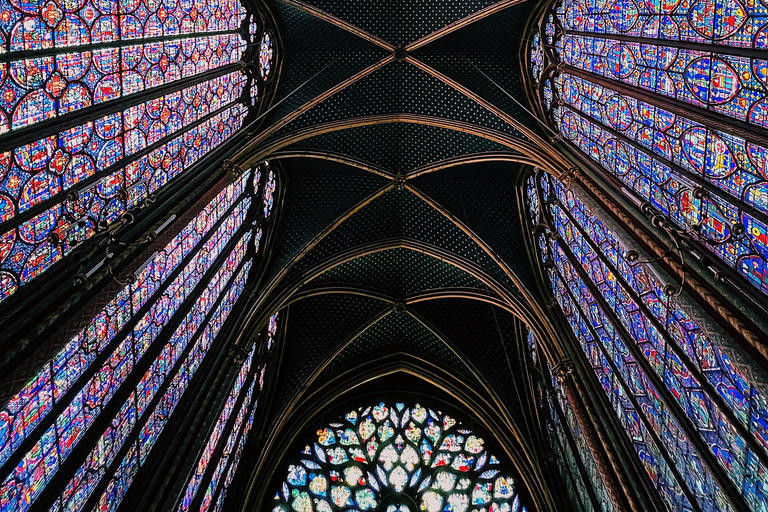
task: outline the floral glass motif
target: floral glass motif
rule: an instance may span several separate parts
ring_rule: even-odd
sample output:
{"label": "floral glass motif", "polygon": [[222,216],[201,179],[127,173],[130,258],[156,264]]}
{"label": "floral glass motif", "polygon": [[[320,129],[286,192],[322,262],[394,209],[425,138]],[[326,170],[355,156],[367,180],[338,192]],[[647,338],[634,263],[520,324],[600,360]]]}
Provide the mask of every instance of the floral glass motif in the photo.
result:
{"label": "floral glass motif", "polygon": [[276,188],[276,176],[273,170],[269,170],[267,180],[265,185],[263,197],[264,213],[264,218],[268,217],[272,211],[274,203],[274,195]]}
{"label": "floral glass motif", "polygon": [[[552,27],[549,43],[552,53],[564,66],[550,77],[544,77],[543,98],[559,131],[588,156],[625,185],[627,194],[649,203],[681,229],[706,246],[725,264],[764,294],[768,294],[768,146],[745,134],[753,125],[755,131],[768,126],[768,60],[741,51],[765,50],[768,44],[768,8],[764,3],[736,0],[647,3],[634,0],[599,0],[595,2],[565,0],[557,8],[556,18],[563,30]],[[532,70],[541,66],[532,53]]]}
{"label": "floral glass motif", "polygon": [[[239,129],[248,111],[245,74],[236,67],[247,47],[238,30],[247,12],[238,0],[188,0],[72,2],[61,0],[26,2],[13,0],[0,3],[0,44],[5,48],[0,65],[0,191],[0,300],[4,299],[124,214],[218,147]],[[24,143],[3,142],[22,130],[27,135]],[[203,72],[210,78],[195,83],[193,79]]]}
{"label": "floral glass motif", "polygon": [[273,46],[272,37],[269,32],[265,32],[262,37],[259,49],[259,69],[261,78],[266,81],[270,78],[273,62]]}
{"label": "floral glass motif", "polygon": [[[349,412],[341,419],[318,432],[317,441],[305,449],[295,462],[289,465],[287,477],[276,494],[273,512],[298,512],[356,510],[378,510],[383,497],[400,494],[406,495],[417,503],[420,509],[429,512],[480,510],[504,512],[525,511],[515,487],[515,479],[504,470],[497,458],[486,451],[483,440],[452,417],[417,404],[411,407],[399,402],[392,407],[381,403],[373,407],[365,406]],[[399,510],[409,511],[407,506]]]}
{"label": "floral glass motif", "polygon": [[[253,201],[249,192],[250,173],[244,173],[239,180],[224,189],[178,233],[164,249],[154,254],[133,283],[120,290],[112,301],[46,365],[36,377],[0,411],[0,426],[4,433],[0,450],[0,464],[15,465],[0,486],[0,510],[26,511],[33,504],[40,493],[82,440],[85,433],[99,424],[109,426],[50,510],[81,510],[104,478],[125,445],[127,453],[114,474],[101,500],[115,508],[149,452],[244,286],[251,263],[246,261],[251,236],[244,221]],[[113,405],[113,397],[139,367],[144,373],[110,424],[102,413]],[[167,324],[186,303],[192,306],[172,333]],[[37,441],[27,453],[20,450],[29,439]],[[159,346],[155,342],[162,335],[171,340]],[[170,382],[163,396],[157,394],[165,382]],[[135,444],[124,445],[132,435]],[[218,267],[214,266],[220,256],[224,259]],[[59,405],[60,412],[54,415],[54,405]]]}
{"label": "floral glass motif", "polygon": [[[768,402],[765,397],[768,391],[756,385],[748,365],[735,363],[741,352],[722,337],[713,337],[694,320],[675,296],[667,295],[663,282],[648,265],[626,259],[627,248],[617,233],[611,230],[573,193],[556,180],[547,178],[550,183],[548,211],[562,244],[549,235],[541,253],[554,264],[548,271],[553,292],[638,453],[640,458],[662,499],[671,510],[688,510],[693,499],[703,510],[730,510],[731,506],[704,455],[718,464],[752,510],[764,510],[768,505]],[[687,432],[692,432],[702,441],[697,445]],[[701,453],[704,446],[711,453]]]}

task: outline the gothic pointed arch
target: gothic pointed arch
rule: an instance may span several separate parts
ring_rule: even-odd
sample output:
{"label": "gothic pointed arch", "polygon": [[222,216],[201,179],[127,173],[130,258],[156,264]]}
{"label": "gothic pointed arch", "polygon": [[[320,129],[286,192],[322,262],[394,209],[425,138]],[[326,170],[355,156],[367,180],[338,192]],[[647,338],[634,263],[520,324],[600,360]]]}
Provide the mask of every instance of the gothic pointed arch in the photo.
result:
{"label": "gothic pointed arch", "polygon": [[[145,482],[169,446],[168,438],[206,377],[229,352],[220,341],[234,325],[250,282],[258,278],[264,250],[277,219],[272,206],[281,189],[276,169],[265,162],[244,169],[222,158],[241,143],[246,129],[256,127],[274,92],[279,74],[279,49],[273,17],[259,2],[183,2],[9,2],[0,7],[0,33],[4,48],[0,61],[0,175],[2,200],[1,299],[11,313],[50,295],[65,315],[51,314],[38,334],[46,334],[38,345],[29,345],[29,332],[6,362],[36,355],[4,379],[0,426],[0,507],[4,510],[119,510],[128,492]],[[221,375],[237,413],[223,415],[216,435],[236,444],[252,420],[259,380],[252,353],[232,354],[237,375]],[[46,280],[34,279],[66,259],[76,272]],[[78,288],[98,291],[83,302]],[[66,302],[73,285],[77,302]],[[191,499],[202,500],[194,486]]]}
{"label": "gothic pointed arch", "polygon": [[299,512],[344,510],[351,506],[358,510],[385,510],[389,512],[421,510],[437,512],[446,508],[459,512],[482,508],[489,510],[511,512],[526,511],[515,488],[515,479],[496,456],[487,450],[483,438],[461,420],[432,407],[399,402],[388,405],[382,402],[374,405],[364,405],[352,410],[317,432],[317,438],[308,444],[287,467],[287,476],[274,497],[275,511],[295,511]]}
{"label": "gothic pointed arch", "polygon": [[231,147],[237,133],[255,120],[274,74],[273,29],[257,2],[190,0],[186,1],[10,2],[3,4],[0,19],[0,165],[0,298],[2,302],[54,265],[131,220],[136,212],[151,205],[169,186],[222,154],[222,148]]}
{"label": "gothic pointed arch", "polygon": [[[765,486],[768,451],[765,371],[749,351],[761,345],[743,341],[741,329],[724,331],[688,293],[688,281],[708,280],[707,272],[757,310],[765,306],[765,254],[761,251],[767,220],[764,207],[766,126],[763,116],[765,62],[761,58],[767,21],[763,4],[734,1],[717,4],[704,2],[657,4],[622,0],[593,3],[567,0],[543,4],[533,23],[526,55],[530,98],[543,121],[586,168],[631,205],[662,231],[668,252],[650,255],[625,228],[569,176],[561,181],[535,171],[526,185],[533,243],[553,296],[580,345],[580,351],[600,382],[657,493],[669,510],[762,510],[768,502],[768,490]],[[682,262],[682,272],[667,274],[667,261]]]}

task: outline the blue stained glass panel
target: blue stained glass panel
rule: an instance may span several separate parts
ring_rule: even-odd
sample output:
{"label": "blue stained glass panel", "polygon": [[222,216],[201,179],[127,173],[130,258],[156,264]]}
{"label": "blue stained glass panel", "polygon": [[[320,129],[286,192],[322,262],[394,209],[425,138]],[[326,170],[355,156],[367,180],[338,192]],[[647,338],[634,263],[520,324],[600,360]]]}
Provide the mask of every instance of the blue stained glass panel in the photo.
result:
{"label": "blue stained glass panel", "polygon": [[182,259],[196,250],[199,242],[235,203],[245,191],[248,181],[243,179],[227,187],[175,236],[163,250],[156,253],[139,274],[135,283],[127,285],[104,307],[102,311],[61,350],[25,388],[12,398],[0,412],[1,429],[14,433],[0,445],[0,462],[4,462],[51,409],[54,402],[58,401],[84,373],[95,359],[110,343],[129,321],[177,268]]}
{"label": "blue stained glass panel", "polygon": [[[625,259],[627,250],[619,238],[571,191],[552,179],[556,201],[547,206],[554,226],[576,261],[572,261],[557,241],[550,240],[544,256],[553,258],[556,267],[549,271],[553,292],[594,368],[607,394],[617,406],[630,407],[636,411],[624,419],[633,419],[632,423],[624,423],[631,438],[635,441],[644,427],[654,433],[638,453],[662,497],[672,511],[691,506],[680,500],[682,483],[694,494],[702,509],[723,509],[727,500],[712,475],[695,450],[644,369],[651,368],[718,462],[752,509],[759,510],[768,503],[764,485],[768,472],[759,458],[767,456],[766,423],[762,418],[766,415],[764,392],[749,381],[750,369],[733,364],[734,356],[741,360],[738,347],[717,344],[678,303],[676,298],[666,295],[663,282],[643,264]],[[672,474],[661,462],[677,466],[684,482],[669,480],[661,487],[660,477]],[[602,297],[597,300],[582,280],[581,268]],[[602,309],[601,300],[605,301],[616,321]],[[754,437],[754,444],[745,443],[743,431]],[[598,334],[599,343],[593,343],[592,331]],[[634,353],[643,356],[636,361]]]}
{"label": "blue stained glass panel", "polygon": [[[75,2],[53,0],[46,2],[5,2],[0,7],[0,41],[8,48],[0,77],[0,139],[9,131],[34,128],[36,123],[77,114],[89,120],[53,133],[54,127],[46,126],[44,138],[13,148],[9,143],[0,154],[0,301],[10,296],[19,288],[58,262],[80,244],[130,210],[218,146],[238,130],[252,103],[242,95],[247,83],[244,73],[226,68],[242,59],[246,45],[238,30],[247,13],[240,1],[189,0]],[[162,85],[162,95],[120,111],[113,101],[139,93],[145,98]],[[9,222],[35,207],[44,211],[16,226]],[[190,79],[203,73],[214,76],[190,86]],[[271,63],[272,40],[268,38],[269,59]]]}
{"label": "blue stained glass panel", "polygon": [[[58,448],[50,453],[57,465],[66,458],[96,418],[103,407],[126,379],[132,368],[182,303],[237,229],[244,221],[250,202],[250,198],[244,198],[233,210],[207,241],[203,244],[204,250],[196,252],[185,268],[157,298],[148,311],[139,321],[132,334],[128,334],[113,350],[107,360],[72,398],[70,403],[55,420],[55,432],[58,439]],[[22,486],[23,492],[37,494],[53,475],[53,471],[43,473],[35,470],[48,462],[37,456],[37,450],[33,449],[23,456],[22,463],[35,477],[21,483],[15,475],[9,475],[0,488],[0,494],[10,493],[12,487]],[[247,173],[239,181],[220,193],[207,209],[200,213],[189,225],[205,229],[207,223],[202,221],[222,206],[222,202],[234,202],[247,186],[250,177]],[[98,352],[111,346],[109,336],[103,336],[110,331],[97,316],[92,326],[81,332],[82,336],[102,335],[95,347],[89,345],[87,355],[92,362]],[[75,370],[68,362],[60,365],[68,379],[63,382],[58,374],[54,380],[57,385],[57,396],[69,396],[66,392],[71,384],[88,366],[76,358]],[[75,492],[83,478],[75,478],[70,484],[71,496],[81,496],[81,491]],[[169,247],[178,247],[186,238],[183,232],[172,241]],[[68,355],[83,343],[73,340],[64,351]],[[140,289],[148,284],[140,278],[133,286]],[[13,452],[14,446],[8,444],[6,458]],[[30,499],[26,505],[16,504],[24,511],[34,499]],[[167,277],[175,267],[163,267]],[[87,481],[94,485],[99,481],[89,477]],[[124,307],[119,310],[124,314],[131,309]],[[66,504],[70,497],[64,496],[61,501]],[[197,246],[189,245],[187,250],[191,252]],[[131,406],[135,408],[136,399],[131,399]],[[148,264],[144,272],[153,272]],[[123,324],[128,320],[128,316],[122,316]],[[241,241],[241,245],[247,246],[247,240]],[[154,261],[161,262],[157,254]],[[27,432],[34,426],[28,425]],[[15,446],[22,442],[20,437]],[[43,373],[52,371],[50,367]],[[12,404],[18,403],[14,397]]]}
{"label": "blue stained glass panel", "polygon": [[[127,492],[132,482],[138,467],[143,466],[164,427],[168,421],[223,324],[243,291],[252,263],[251,261],[246,262],[234,278],[233,273],[244,259],[248,240],[247,234],[240,241],[208,285],[208,289],[223,297],[218,307],[211,314],[205,326],[199,333],[193,346],[179,366],[163,395],[152,411],[145,411],[139,414],[139,418],[144,418],[143,427],[138,428],[139,436],[121,463],[119,468],[100,497],[98,506],[111,510],[116,509]],[[167,346],[173,345],[177,351],[176,357],[183,352],[187,343],[175,336]],[[199,311],[209,312],[214,302],[198,299],[195,306]],[[65,504],[70,502],[74,485],[72,480],[60,499]],[[175,333],[195,332],[195,328],[179,327]],[[137,392],[145,392],[146,381],[142,381],[137,388]],[[85,491],[90,495],[98,482],[98,478]],[[104,476],[108,464],[104,464],[101,470],[100,479]],[[167,366],[167,372],[173,370],[176,359]],[[124,443],[128,434],[115,442]],[[169,378],[168,373],[158,381]]]}

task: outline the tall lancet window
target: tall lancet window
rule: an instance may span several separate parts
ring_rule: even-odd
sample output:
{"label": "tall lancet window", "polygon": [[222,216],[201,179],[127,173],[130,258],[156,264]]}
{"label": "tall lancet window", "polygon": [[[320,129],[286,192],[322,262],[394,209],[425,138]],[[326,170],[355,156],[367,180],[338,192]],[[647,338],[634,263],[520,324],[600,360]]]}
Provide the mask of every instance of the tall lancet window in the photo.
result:
{"label": "tall lancet window", "polygon": [[[206,357],[223,349],[218,337],[242,294],[259,252],[263,233],[270,228],[264,221],[262,202],[264,167],[260,166],[242,174],[194,212],[189,221],[169,228],[178,231],[168,244],[143,263],[135,275],[63,349],[43,365],[37,375],[0,410],[0,467],[4,476],[0,488],[0,511],[26,511],[32,507],[58,512],[116,510],[157,447],[166,448],[158,442],[183,395],[200,380],[194,378]],[[244,413],[237,413],[239,434],[251,421],[250,398],[244,399],[244,392],[252,394],[251,356],[242,365],[246,374],[233,389],[233,400],[248,404]]]}
{"label": "tall lancet window", "polygon": [[696,511],[765,510],[768,505],[768,388],[765,373],[751,362],[751,358],[689,299],[655,264],[637,256],[641,252],[600,207],[540,171],[528,185],[530,216],[534,224],[541,260],[555,297],[596,376],[659,496],[671,511],[686,510]]}
{"label": "tall lancet window", "polygon": [[[241,126],[258,99],[258,46],[266,32],[256,13],[236,0],[10,0],[0,3],[0,301],[10,295],[131,210],[139,208],[170,183],[225,143]],[[252,62],[253,70],[247,75],[241,63]]]}
{"label": "tall lancet window", "polygon": [[566,0],[552,4],[531,44],[531,68],[549,121],[591,160],[603,167],[636,203],[646,203],[658,214],[664,215],[686,237],[693,239],[701,253],[713,252],[723,272],[742,288],[768,294],[768,71],[768,5],[763,1],[715,0],[642,2],[634,0],[596,1]]}
{"label": "tall lancet window", "polygon": [[287,467],[287,476],[275,494],[273,512],[332,512],[344,510],[399,512],[429,512],[483,510],[495,512],[525,512],[515,480],[499,459],[487,451],[484,439],[449,415],[419,404],[407,405],[403,403],[387,404],[356,408],[318,432],[316,440],[304,448]]}

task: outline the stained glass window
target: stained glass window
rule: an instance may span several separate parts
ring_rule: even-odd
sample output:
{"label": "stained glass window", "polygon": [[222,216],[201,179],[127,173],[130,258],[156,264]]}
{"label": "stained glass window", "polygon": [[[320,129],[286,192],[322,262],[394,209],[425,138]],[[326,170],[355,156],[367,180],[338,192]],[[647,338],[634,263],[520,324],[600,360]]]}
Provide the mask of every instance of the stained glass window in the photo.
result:
{"label": "stained glass window", "polygon": [[[228,489],[232,483],[241,459],[245,443],[247,440],[249,432],[253,428],[254,420],[257,404],[254,403],[251,413],[243,428],[238,441],[234,453],[227,455],[227,457],[231,457],[231,462],[229,462],[229,468],[225,470],[226,474],[221,490],[217,498],[213,510],[215,512],[220,512],[223,508],[224,503],[226,499]],[[217,467],[218,468],[225,459],[222,459]],[[233,433],[237,432],[233,429]]]}
{"label": "stained glass window", "polygon": [[[606,489],[602,474],[600,473],[580,427],[568,402],[560,381],[554,377],[551,365],[544,363],[550,381],[544,381],[545,374],[539,370],[532,373],[537,402],[540,410],[545,411],[546,430],[560,473],[569,495],[570,501],[569,506],[576,511],[582,511],[599,509],[603,512],[611,512],[615,510],[613,502]],[[528,352],[535,365],[538,359],[536,355],[536,338],[533,330],[527,329]]]}
{"label": "stained glass window", "polygon": [[262,37],[259,50],[259,65],[260,75],[263,80],[268,80],[272,71],[273,57],[273,46],[272,37],[269,32],[265,32]]}
{"label": "stained glass window", "polygon": [[602,512],[613,512],[615,508],[614,504],[607,491],[602,475],[599,470],[581,429],[572,410],[569,406],[560,382],[556,378],[552,378],[551,382],[552,386],[548,401],[548,405],[555,444],[560,447],[559,453],[567,465],[560,468],[566,482],[574,482],[578,496],[576,502],[584,505],[587,510],[591,510],[589,494],[581,477],[577,464],[581,462],[587,483],[591,488]]}
{"label": "stained glass window", "polygon": [[48,2],[9,1],[0,3],[0,44],[5,48],[0,56],[0,148],[0,234],[0,300],[5,298],[131,210],[229,139],[241,126],[253,103],[248,92],[252,86],[238,63],[250,54],[239,30],[248,12],[238,0],[128,1],[107,0],[99,2],[53,0]]}
{"label": "stained glass window", "polygon": [[[254,391],[257,381],[251,371],[256,345],[254,344],[246,360],[242,365],[238,375],[227,397],[226,401],[190,480],[177,511],[182,512],[189,511],[199,490],[208,466],[213,466],[215,452],[221,443],[226,439],[223,451],[215,467],[212,477],[199,506],[198,510],[206,511],[211,507],[213,495],[216,491],[221,478],[226,469],[228,460],[238,442],[238,437],[243,430],[243,437],[247,436],[246,427],[250,428],[250,420],[246,421],[253,413],[251,409]],[[230,432],[225,436],[228,423],[235,409],[238,411]]]}
{"label": "stained glass window", "polygon": [[276,176],[273,170],[269,170],[263,194],[264,214],[265,217],[269,217],[274,205],[274,196],[276,188]]}
{"label": "stained glass window", "polygon": [[[764,53],[768,39],[768,9],[762,2],[713,1],[645,3],[632,0],[585,2],[581,0],[564,0],[541,29],[557,65],[544,79],[543,102],[553,123],[575,146],[619,181],[635,202],[647,202],[685,234],[716,255],[726,271],[768,295],[768,141],[763,130],[768,124],[768,68]],[[539,57],[536,38],[531,48],[532,68],[535,74],[546,64],[547,56]]]}
{"label": "stained glass window", "polygon": [[[31,381],[0,410],[0,464],[9,471],[0,488],[0,510],[28,511],[65,462],[80,465],[53,502],[40,505],[52,511],[79,511],[90,505],[99,510],[116,510],[138,472],[142,468],[175,409],[245,287],[263,228],[246,221],[254,210],[259,218],[261,210],[253,195],[250,170],[220,192],[188,222],[170,242],[141,266],[135,281],[124,286],[93,320],[53,357]],[[87,432],[101,433],[92,444],[83,448]]]}
{"label": "stained glass window", "polygon": [[420,509],[428,512],[482,510],[517,512],[525,510],[515,486],[515,480],[496,457],[488,453],[483,439],[451,416],[417,404],[410,407],[401,402],[390,406],[381,403],[375,406],[365,406],[351,411],[342,418],[317,432],[317,441],[306,447],[288,468],[286,478],[275,495],[274,512],[298,512],[356,510],[385,510],[381,506],[385,500],[389,510],[411,510],[407,503],[415,502]]}
{"label": "stained glass window", "polygon": [[529,355],[534,364],[537,362],[537,357],[536,350],[537,352],[535,337],[533,331],[529,330],[527,336],[527,346]]}
{"label": "stained glass window", "polygon": [[542,175],[548,190],[539,189],[548,207],[540,212],[553,232],[546,231],[540,246],[543,258],[552,263],[547,270],[554,295],[615,410],[653,484],[670,510],[687,510],[696,505],[702,510],[765,509],[768,504],[768,393],[754,377],[756,370],[737,345],[707,320],[703,313],[676,292],[652,265],[626,257],[630,247],[617,227],[607,226],[604,217],[558,181]]}
{"label": "stained glass window", "polygon": [[258,196],[261,187],[262,165],[258,165],[253,171],[253,183],[252,183],[254,195]]}
{"label": "stained glass window", "polygon": [[535,82],[539,82],[542,73],[544,61],[543,49],[541,43],[540,36],[537,32],[533,37],[531,49],[531,54],[532,74]]}

